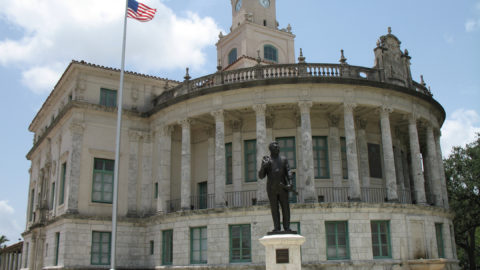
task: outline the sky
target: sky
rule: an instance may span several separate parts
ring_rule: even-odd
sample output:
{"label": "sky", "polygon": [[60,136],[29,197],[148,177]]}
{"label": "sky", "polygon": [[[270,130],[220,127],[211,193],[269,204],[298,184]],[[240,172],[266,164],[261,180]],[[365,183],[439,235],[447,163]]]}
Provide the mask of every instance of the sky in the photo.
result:
{"label": "sky", "polygon": [[[290,23],[296,36],[295,47],[297,54],[301,47],[308,63],[339,63],[340,49],[344,49],[348,64],[372,67],[374,60],[373,50],[379,37],[387,33],[388,26],[402,43],[401,49],[408,49],[411,59],[412,77],[418,82],[422,74],[435,99],[444,107],[447,117],[441,130],[443,155],[447,156],[453,146],[462,146],[474,140],[476,133],[480,132],[480,0],[451,1],[447,0],[408,0],[396,1],[374,0],[365,1],[351,0],[328,1],[322,0],[277,0],[277,19],[282,29]],[[121,45],[125,2],[118,0],[0,0],[0,103],[0,123],[2,127],[0,147],[4,154],[0,156],[0,235],[6,235],[12,245],[18,240],[25,228],[30,163],[25,156],[32,146],[33,136],[27,127],[71,60],[82,60],[104,66],[120,68]],[[216,72],[216,44],[220,31],[227,34],[231,25],[231,3],[226,0],[142,0],[146,4],[158,10],[152,22],[144,23],[128,20],[126,70],[182,81],[186,67],[190,67],[190,75],[194,78]]]}

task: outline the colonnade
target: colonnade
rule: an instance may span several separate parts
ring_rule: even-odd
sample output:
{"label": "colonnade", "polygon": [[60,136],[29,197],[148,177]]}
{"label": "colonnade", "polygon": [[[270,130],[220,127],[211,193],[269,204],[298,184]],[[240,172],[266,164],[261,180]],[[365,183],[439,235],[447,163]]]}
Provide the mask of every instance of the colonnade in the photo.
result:
{"label": "colonnade", "polygon": [[[399,149],[400,139],[396,136],[395,147],[390,123],[393,107],[384,105],[377,109],[379,116],[384,174],[387,202],[399,202],[399,192],[410,186],[410,177],[412,178],[414,203],[423,205],[427,204],[424,171],[428,177],[430,192],[434,194],[434,205],[448,207],[444,174],[440,146],[440,132],[435,130],[431,123],[426,122],[426,156],[421,154],[417,122],[419,117],[415,114],[403,114],[408,120],[408,144],[410,148],[410,164],[405,164],[408,156]],[[361,201],[363,187],[369,187],[369,166],[366,128],[367,120],[354,117],[356,104],[352,102],[344,102],[343,107],[344,127],[348,173],[349,201]],[[312,141],[311,115],[312,101],[298,101],[300,144],[300,165],[297,183],[303,190],[303,202],[317,202],[314,172]],[[209,194],[213,189],[215,196],[215,207],[225,207],[225,179],[225,112],[221,109],[211,112],[215,125],[215,133],[212,139],[214,146],[213,156],[214,162],[208,181],[214,181],[214,188],[209,188]],[[160,190],[157,211],[166,211],[165,201],[170,200],[170,161],[172,128],[167,124],[158,128],[158,137],[160,157],[158,182]],[[190,209],[191,183],[191,122],[189,118],[179,122],[182,130],[181,149],[181,209]],[[328,136],[331,147],[331,177],[335,187],[342,187],[342,169],[340,151],[339,120],[337,115],[329,115],[329,129]],[[263,156],[268,154],[267,104],[259,103],[252,106],[256,121],[256,152],[257,168],[259,168]],[[233,190],[240,191],[242,182],[241,169],[241,134],[239,126],[232,128]],[[265,187],[265,180],[257,179],[256,204],[268,203]]]}
{"label": "colonnade", "polygon": [[2,252],[0,256],[0,270],[17,270],[21,268],[22,256],[22,255],[21,251],[14,251],[12,252]]}

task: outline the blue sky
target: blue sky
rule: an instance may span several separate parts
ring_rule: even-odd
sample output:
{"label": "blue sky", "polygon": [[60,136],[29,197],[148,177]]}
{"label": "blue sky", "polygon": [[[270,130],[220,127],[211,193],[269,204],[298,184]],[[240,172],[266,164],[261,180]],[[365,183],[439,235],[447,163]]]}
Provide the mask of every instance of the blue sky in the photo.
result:
{"label": "blue sky", "polygon": [[[448,0],[396,1],[374,0],[365,1],[351,0],[338,1],[308,0],[289,1],[277,0],[277,19],[282,29],[290,23],[296,36],[295,46],[297,53],[301,47],[309,63],[337,63],[343,48],[349,64],[371,67],[374,60],[373,49],[378,38],[386,33],[389,26],[402,43],[401,48],[410,50],[412,77],[418,81],[422,73],[437,100],[444,106],[448,117],[442,129],[442,145],[445,156],[453,145],[462,145],[473,140],[475,132],[480,132],[480,0],[452,1]],[[3,154],[0,158],[0,234],[5,234],[12,242],[18,239],[25,225],[30,162],[24,157],[32,145],[32,134],[27,130],[31,121],[63,71],[72,59],[119,68],[120,59],[124,1],[114,0],[26,0],[18,1],[0,0],[0,92],[4,104],[0,107],[0,121],[2,128],[0,143]],[[217,63],[215,45],[219,32],[227,33],[231,25],[231,13],[230,0],[143,0],[145,4],[158,9],[156,18],[147,24],[129,20],[126,69],[181,81],[186,67],[190,67],[192,78],[215,72]]]}

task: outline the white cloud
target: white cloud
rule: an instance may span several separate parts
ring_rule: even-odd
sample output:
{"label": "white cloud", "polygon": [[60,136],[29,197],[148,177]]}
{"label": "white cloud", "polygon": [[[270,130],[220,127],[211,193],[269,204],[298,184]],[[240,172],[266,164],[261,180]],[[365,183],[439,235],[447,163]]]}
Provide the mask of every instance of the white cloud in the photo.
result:
{"label": "white cloud", "polygon": [[[18,39],[0,39],[0,65],[17,65],[23,72],[23,82],[37,93],[42,93],[46,89],[51,90],[58,77],[52,82],[51,76],[62,71],[58,69],[58,62],[64,68],[71,59],[83,60],[97,64],[118,67],[120,62],[123,25],[124,3],[117,0],[85,0],[81,1],[71,0],[24,0],[20,1],[0,0],[0,16],[9,23],[22,29],[24,35]],[[148,6],[157,8],[157,13],[153,21],[144,23],[129,19],[127,34],[127,67],[144,72],[151,73],[189,66],[195,69],[201,68],[206,61],[205,48],[214,45],[220,30],[215,21],[208,17],[202,18],[191,12],[182,17],[177,16],[173,11],[158,0],[145,1]]]}
{"label": "white cloud", "polygon": [[464,146],[468,143],[473,142],[475,138],[475,134],[480,132],[480,115],[476,111],[472,110],[458,109],[453,112],[450,117],[447,118],[442,128],[441,145],[442,143],[442,153],[445,158],[450,154],[451,150],[454,146]]}
{"label": "white cloud", "polygon": [[468,32],[472,32],[479,28],[480,26],[480,19],[475,20],[473,19],[469,19],[465,24],[465,30]]}
{"label": "white cloud", "polygon": [[5,200],[0,200],[0,234],[6,236],[10,240],[9,244],[15,243],[17,239],[21,237],[22,228],[14,218],[14,214],[15,212],[13,207],[9,205],[9,202]]}

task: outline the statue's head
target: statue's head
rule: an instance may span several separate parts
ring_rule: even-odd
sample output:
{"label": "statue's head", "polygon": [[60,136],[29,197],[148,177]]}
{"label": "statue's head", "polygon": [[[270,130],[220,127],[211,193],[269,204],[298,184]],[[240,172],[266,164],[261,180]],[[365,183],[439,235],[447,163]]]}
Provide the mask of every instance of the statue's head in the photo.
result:
{"label": "statue's head", "polygon": [[280,151],[278,142],[276,141],[274,141],[269,144],[269,148],[271,155],[276,156],[278,155]]}

